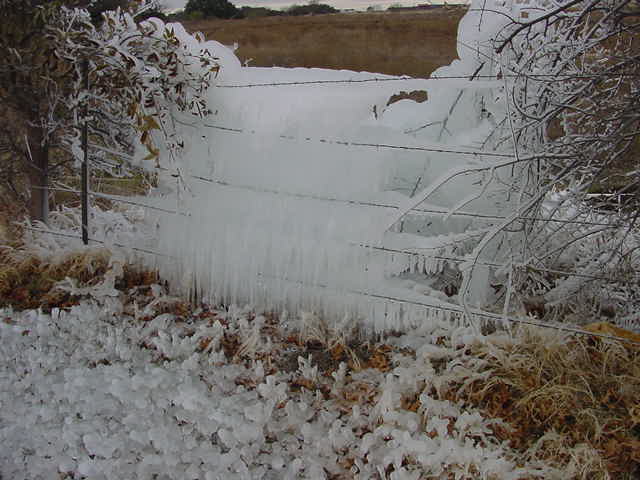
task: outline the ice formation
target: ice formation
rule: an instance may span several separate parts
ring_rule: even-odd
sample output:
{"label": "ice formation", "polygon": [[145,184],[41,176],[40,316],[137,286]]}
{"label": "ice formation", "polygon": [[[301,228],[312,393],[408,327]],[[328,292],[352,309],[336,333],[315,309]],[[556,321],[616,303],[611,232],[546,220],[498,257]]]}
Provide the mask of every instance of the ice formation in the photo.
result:
{"label": "ice formation", "polygon": [[[505,98],[501,95],[503,82],[491,76],[498,72],[485,41],[506,22],[497,1],[482,14],[483,29],[478,28],[479,12],[470,11],[459,25],[459,59],[435,72],[431,79],[413,79],[347,71],[244,67],[220,44],[211,43],[208,48],[220,59],[221,70],[208,99],[214,114],[204,120],[182,117],[177,119],[188,147],[183,164],[164,173],[164,191],[154,199],[155,205],[177,213],[156,215],[158,251],[169,256],[156,259],[163,275],[179,288],[195,290],[214,302],[247,303],[265,308],[307,309],[323,313],[367,318],[375,329],[396,328],[422,322],[425,317],[460,317],[460,303],[480,308],[491,299],[489,282],[494,270],[480,262],[465,264],[464,260],[500,219],[508,216],[512,209],[509,189],[501,187],[517,176],[510,142],[504,142]],[[425,90],[429,100],[421,104],[406,99],[388,106],[389,97],[400,91]],[[499,238],[486,242],[473,258],[500,260]],[[455,294],[466,274],[460,298]]]}
{"label": "ice formation", "polygon": [[[434,370],[427,355],[396,357],[397,367],[387,373],[372,368],[350,373],[346,382],[344,368],[318,380],[333,391],[326,399],[319,389],[292,389],[292,379],[318,374],[299,356],[299,369],[289,372],[277,371],[247,357],[236,363],[226,357],[223,345],[228,336],[238,335],[243,344],[250,340],[251,330],[265,324],[265,317],[255,316],[249,321],[247,311],[205,312],[187,317],[156,313],[153,304],[167,300],[156,289],[156,299],[136,314],[131,314],[131,304],[105,303],[89,298],[67,311],[55,309],[49,315],[38,311],[16,312],[0,308],[0,452],[0,474],[1,478],[40,480],[55,478],[125,479],[324,479],[338,476],[364,480],[374,478],[415,479],[425,475],[461,478],[549,478],[554,469],[522,460],[518,453],[489,434],[490,420],[473,410],[464,412],[454,403],[437,400],[429,395]],[[450,324],[408,336],[410,340],[429,344],[432,336],[447,336],[452,332]],[[402,396],[416,396],[420,409],[416,413],[401,407]],[[253,345],[253,354],[268,353],[268,344]],[[440,350],[448,359],[456,350],[441,346]]]}

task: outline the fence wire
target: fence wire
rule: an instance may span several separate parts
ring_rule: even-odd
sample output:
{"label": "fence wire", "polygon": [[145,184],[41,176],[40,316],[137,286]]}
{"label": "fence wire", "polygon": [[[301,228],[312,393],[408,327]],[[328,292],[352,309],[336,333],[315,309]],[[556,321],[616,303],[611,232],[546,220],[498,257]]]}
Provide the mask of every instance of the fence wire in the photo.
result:
{"label": "fence wire", "polygon": [[[262,189],[255,187],[233,185],[226,182],[216,181],[202,177],[192,176],[194,178],[203,180],[223,186],[246,189],[254,191],[323,201],[336,202],[371,207],[397,209],[397,206],[326,197],[309,195],[288,193],[274,190]],[[350,243],[351,246],[395,254],[399,254],[458,263],[473,262],[470,258],[439,255],[430,255],[422,253],[418,250],[426,250],[425,248],[415,247],[411,249],[396,249],[361,243]],[[523,265],[491,262],[479,260],[474,264],[498,268],[527,268],[535,271],[567,276],[572,276],[596,280],[613,281],[615,279],[600,276],[554,269],[550,269],[521,264]],[[89,195],[117,202],[165,213],[174,214],[190,217],[189,213],[181,212],[132,201],[116,196],[90,191]],[[50,187],[49,190],[71,193],[80,195],[81,191],[68,188]],[[446,211],[417,209],[417,211],[450,214]],[[612,228],[617,228],[617,226],[603,224]],[[442,247],[430,247],[436,251]],[[470,216],[478,216],[471,213],[466,213]],[[503,219],[507,217],[496,217]]]}
{"label": "fence wire", "polygon": [[[150,250],[124,244],[117,242],[113,242],[91,238],[89,237],[89,242],[98,243],[107,246],[113,246],[133,251],[157,256],[175,259],[175,257],[170,255]],[[77,239],[83,240],[83,236],[81,235],[72,234],[37,228],[26,225],[22,227],[28,230],[61,237]]]}
{"label": "fence wire", "polygon": [[[225,187],[241,189],[257,192],[299,198],[356,205],[377,208],[382,208],[398,210],[400,206],[383,203],[340,198],[290,192],[248,185],[241,185],[196,175],[189,175],[189,177],[195,179]],[[410,212],[429,216],[434,215],[467,217],[488,220],[502,221],[512,217],[500,215],[493,215],[476,212],[461,211],[441,208],[413,208]],[[621,224],[587,221],[581,220],[559,219],[552,218],[521,216],[516,216],[517,220],[548,222],[554,222],[564,224],[571,224],[587,226],[599,226],[613,228],[618,228],[624,226]]]}
{"label": "fence wire", "polygon": [[[237,185],[191,174],[192,178],[225,187],[244,189],[256,192],[329,202],[334,202],[369,207],[398,210],[398,206],[379,203],[369,202],[287,192],[250,186]],[[352,246],[379,251],[458,263],[464,263],[474,261],[470,258],[425,254],[418,251],[426,249],[418,247],[411,249],[395,249],[373,245],[352,242]],[[521,265],[490,262],[478,260],[474,264],[498,268],[527,268],[535,271],[567,276],[572,276],[596,280],[614,281],[614,279],[606,277],[555,269],[549,269],[526,264]],[[174,214],[190,217],[189,213],[181,212],[132,201],[121,197],[90,191],[89,195],[117,202],[165,213]],[[469,212],[454,212],[444,209],[438,210],[417,208],[413,210],[425,214],[438,214],[450,216],[460,215],[476,218],[502,220],[508,218],[503,216],[492,216]],[[517,217],[524,220],[555,221],[593,226],[605,226],[611,228],[617,228],[621,225],[577,221],[524,217]],[[68,188],[50,187],[50,190],[72,193],[80,195],[81,191]],[[431,247],[436,250],[442,247]]]}
{"label": "fence wire", "polygon": [[[278,135],[277,138],[294,141],[301,141],[349,147],[360,147],[380,149],[400,150],[411,151],[468,155],[477,157],[482,156],[487,156],[501,158],[516,158],[513,154],[494,152],[496,151],[475,150],[471,149],[467,150],[455,150],[437,146],[417,146],[403,145],[381,144],[366,142],[361,142],[350,140],[344,140],[316,137],[300,137],[284,135]],[[225,132],[234,133],[256,135],[261,133],[257,131],[211,124],[204,122],[201,126]]]}
{"label": "fence wire", "polygon": [[[165,213],[176,214],[187,216],[191,215],[186,213],[150,205],[132,201],[118,196],[91,191],[87,192],[91,196],[125,204],[142,207],[148,209]],[[58,187],[48,187],[48,190],[61,192],[72,193],[78,195],[83,194],[80,190]],[[36,188],[43,188],[41,187],[33,187]]]}
{"label": "fence wire", "polygon": [[[549,157],[540,155],[523,157],[510,153],[483,150],[459,145],[455,149],[443,144],[423,145],[399,145],[305,136],[276,135],[280,139],[298,142],[311,142],[348,148],[355,147],[469,156],[484,162],[489,158],[500,158],[513,160],[494,165],[488,164],[486,170]],[[354,79],[294,81],[236,84],[218,84],[214,88],[238,89],[301,86],[359,85],[392,82],[425,82],[425,89],[432,83],[442,80],[488,81],[485,85],[492,86],[494,81],[504,81],[508,78],[520,78],[522,74],[505,72],[492,75],[481,75],[476,72],[471,75],[434,75],[428,78],[420,78],[408,76]],[[346,290],[349,294],[428,308],[438,309],[463,316],[467,314],[505,323],[517,323],[638,344],[640,343],[617,336],[592,332],[586,330],[532,320],[512,317],[475,309],[468,309],[453,304],[446,306],[356,290]],[[429,248],[396,249],[361,243],[350,243],[351,246],[392,254],[463,264],[468,263],[496,268],[521,269],[525,268],[540,272],[611,282],[615,280],[604,276],[535,267],[528,264],[500,263],[465,257],[438,254],[432,255],[423,252]],[[406,213],[413,215],[459,217],[497,222],[514,219],[529,222],[553,222],[558,224],[603,227],[610,229],[622,227],[618,224],[578,219],[493,215],[484,213],[416,205]],[[239,185],[198,175],[187,175],[192,178],[214,185],[282,196],[326,202],[334,202],[373,208],[400,210],[400,206],[377,202],[320,195],[289,192],[249,185]],[[561,79],[590,79],[594,77],[620,78],[639,75],[620,71],[580,75],[531,74],[526,77],[541,81],[556,82]],[[138,202],[118,196],[95,192],[87,192],[91,196],[168,214],[192,216],[188,213]],[[261,135],[259,131],[203,122],[198,122],[190,125],[233,134]],[[176,259],[172,256],[154,251],[102,240],[90,239],[92,242],[119,247],[142,253]],[[329,285],[309,284],[286,278],[275,278],[280,281],[299,284],[312,288],[332,289]],[[71,238],[82,238],[81,236],[30,227],[24,227],[30,230]],[[55,187],[51,190],[79,194],[78,190]],[[114,155],[122,156],[119,152],[102,150]],[[563,156],[551,154],[555,159]],[[467,84],[460,83],[461,90]]]}
{"label": "fence wire", "polygon": [[[640,346],[639,342],[623,337],[566,326],[540,322],[530,318],[517,318],[470,308],[469,313],[475,316],[503,323],[512,323],[550,329],[607,340],[619,341],[625,343]],[[305,282],[298,280],[294,280],[283,277],[266,276],[259,274],[257,275],[284,282],[297,284],[307,288],[331,289],[355,295],[386,301],[445,311],[465,317],[465,310],[461,307],[452,304],[448,305],[434,304],[426,302],[407,299],[352,289],[336,289],[326,284]],[[90,238],[89,241],[105,245],[111,245],[137,252],[170,258],[175,257],[154,251],[126,245],[116,242],[111,242]],[[65,233],[28,226],[24,226],[26,230],[67,238],[82,239],[81,235]]]}
{"label": "fence wire", "polygon": [[[501,80],[505,78],[520,78],[522,75],[514,74],[498,74],[494,75],[435,75],[428,77],[418,77],[404,76],[389,78],[345,79],[341,80],[316,80],[261,83],[235,84],[219,84],[214,86],[217,88],[224,88],[235,89],[269,87],[298,86],[323,85],[380,83],[391,82],[422,81],[427,82],[438,80],[474,80],[478,79],[495,80]],[[528,74],[527,77],[542,80],[546,79],[550,82],[554,82],[560,79],[587,79],[595,77],[612,78],[639,77],[637,73],[615,72],[607,72],[603,73],[598,73],[579,75]]]}

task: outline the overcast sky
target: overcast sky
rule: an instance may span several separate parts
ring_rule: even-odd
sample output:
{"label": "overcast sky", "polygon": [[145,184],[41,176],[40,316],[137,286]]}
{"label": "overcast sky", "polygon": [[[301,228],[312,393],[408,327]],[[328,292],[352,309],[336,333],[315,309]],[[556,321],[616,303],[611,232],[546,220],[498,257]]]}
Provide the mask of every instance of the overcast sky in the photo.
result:
{"label": "overcast sky", "polygon": [[[385,8],[393,4],[400,4],[408,6],[412,6],[422,3],[442,3],[439,1],[430,2],[426,0],[411,1],[405,0],[321,0],[321,3],[326,3],[338,9],[353,9],[364,10],[369,6],[374,5],[378,5]],[[230,0],[235,6],[260,6],[278,9],[296,4],[307,4],[308,0]],[[174,9],[183,8],[188,0],[160,0],[168,9]],[[457,3],[455,0],[450,3]]]}

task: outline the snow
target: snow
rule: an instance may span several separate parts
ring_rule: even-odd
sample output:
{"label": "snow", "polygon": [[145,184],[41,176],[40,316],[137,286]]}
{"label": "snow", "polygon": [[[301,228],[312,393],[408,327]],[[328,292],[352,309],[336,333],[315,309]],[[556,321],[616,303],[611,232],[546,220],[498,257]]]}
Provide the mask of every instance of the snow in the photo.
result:
{"label": "snow", "polygon": [[[502,168],[513,160],[511,142],[503,142],[505,109],[502,82],[482,77],[497,74],[497,64],[485,61],[490,35],[505,25],[505,14],[486,13],[481,31],[477,28],[478,13],[471,11],[458,35],[470,49],[460,48],[460,59],[436,71],[431,79],[413,79],[372,73],[300,68],[257,68],[241,66],[229,50],[216,43],[204,44],[221,67],[215,82],[207,91],[207,102],[213,113],[205,119],[176,114],[179,135],[186,142],[182,162],[161,174],[163,189],[152,201],[154,206],[180,213],[149,212],[150,223],[157,225],[155,250],[165,255],[149,263],[182,292],[196,291],[211,302],[248,303],[259,309],[307,310],[333,317],[366,318],[372,330],[403,329],[440,318],[435,311],[372,300],[395,288],[402,298],[415,297],[415,289],[402,293],[405,272],[414,273],[413,281],[423,287],[422,303],[482,307],[496,299],[489,286],[493,274],[487,267],[459,268],[460,262],[443,262],[435,257],[447,255],[457,260],[467,255],[497,221],[454,214],[459,209],[507,218],[515,206],[508,183],[518,184],[518,168]],[[511,244],[517,244],[518,234],[499,234],[473,254],[481,259],[503,262],[511,252],[499,248],[508,236]],[[459,297],[445,298],[443,272],[446,268],[467,277]],[[398,235],[411,236],[413,245],[432,243],[441,247],[388,254]],[[421,104],[407,100],[388,105],[390,97],[402,90],[427,90],[428,100]],[[508,8],[494,0],[485,8],[501,12]],[[475,73],[482,76],[471,82],[468,78]]]}
{"label": "snow", "polygon": [[[350,478],[438,478],[451,472],[457,478],[521,478],[544,477],[544,470],[534,465],[522,465],[516,453],[490,436],[490,421],[475,411],[463,411],[453,403],[435,400],[429,393],[436,376],[426,351],[415,359],[396,349],[390,371],[348,368],[344,363],[331,375],[320,374],[312,357],[298,357],[298,369],[279,369],[269,362],[265,326],[270,322],[274,352],[287,346],[285,339],[296,332],[295,322],[281,323],[252,313],[247,309],[201,310],[185,317],[156,312],[145,320],[134,313],[132,302],[151,302],[153,298],[122,297],[123,301],[105,303],[86,294],[84,302],[69,309],[49,312],[0,310],[0,444],[0,473],[3,478],[48,479],[64,473],[71,478],[187,479],[232,478],[329,478],[346,475]],[[433,331],[424,330],[394,340],[399,346],[418,342],[429,346],[433,336],[461,335],[445,322]],[[228,357],[222,344],[232,335],[239,335],[240,343],[253,345],[246,353]],[[418,397],[418,406],[414,412],[402,406],[401,398]],[[262,325],[257,343],[250,339],[256,325]]]}
{"label": "snow", "polygon": [[[474,342],[482,339],[474,329],[446,321],[431,322],[400,336],[368,336],[366,319],[356,324],[349,316],[337,321],[308,312],[292,315],[261,314],[248,307],[190,309],[160,285],[115,292],[113,288],[122,271],[125,249],[113,245],[120,235],[148,238],[147,227],[122,220],[136,217],[137,208],[130,213],[94,211],[104,224],[93,233],[110,232],[103,240],[112,244],[111,269],[92,287],[60,283],[82,299],[77,306],[49,311],[0,309],[0,477],[5,478],[46,479],[58,477],[104,479],[259,479],[302,478],[407,479],[451,476],[461,479],[494,478],[549,478],[558,471],[537,462],[531,463],[492,435],[489,427],[496,422],[475,410],[436,398],[438,391],[449,377],[480,379],[482,375],[462,369],[458,357]],[[359,344],[388,352],[388,365],[342,363],[326,367],[326,358],[331,348]],[[33,250],[51,262],[82,247],[62,247],[69,238],[32,232]],[[68,211],[52,216],[52,231],[78,235],[78,219]],[[304,339],[322,343],[322,348],[309,348]]]}

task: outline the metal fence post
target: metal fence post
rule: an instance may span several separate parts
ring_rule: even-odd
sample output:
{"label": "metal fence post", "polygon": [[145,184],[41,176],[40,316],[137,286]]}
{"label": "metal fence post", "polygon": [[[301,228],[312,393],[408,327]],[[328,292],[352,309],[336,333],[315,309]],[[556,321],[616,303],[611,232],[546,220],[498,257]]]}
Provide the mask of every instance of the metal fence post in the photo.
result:
{"label": "metal fence post", "polygon": [[83,62],[83,69],[85,93],[84,118],[82,133],[82,138],[83,160],[81,171],[81,198],[82,220],[82,240],[84,245],[88,245],[89,240],[88,231],[89,203],[88,197],[89,185],[88,145],[88,104],[89,82],[89,62],[85,59]]}

